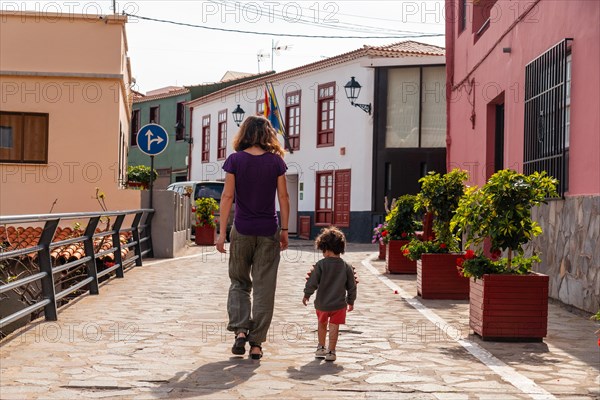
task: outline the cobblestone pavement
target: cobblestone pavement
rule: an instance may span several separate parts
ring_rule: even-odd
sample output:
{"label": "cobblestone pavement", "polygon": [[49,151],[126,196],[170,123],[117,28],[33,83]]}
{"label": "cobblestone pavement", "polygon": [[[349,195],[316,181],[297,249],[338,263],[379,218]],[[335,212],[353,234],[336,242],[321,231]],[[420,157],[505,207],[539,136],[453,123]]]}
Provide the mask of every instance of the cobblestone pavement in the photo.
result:
{"label": "cobblestone pavement", "polygon": [[315,359],[313,353],[316,346],[316,319],[312,305],[305,307],[301,303],[305,272],[319,258],[308,242],[294,241],[280,267],[274,318],[263,360],[257,361],[231,355],[232,334],[226,331],[226,301],[228,282],[226,258],[206,248],[192,248],[190,255],[175,260],[147,260],[144,266],[127,271],[124,279],[114,279],[102,285],[99,296],[86,296],[59,311],[59,321],[35,323],[3,340],[0,349],[0,399],[35,399],[117,398],[128,399],[187,398],[227,399],[245,398],[302,399],[316,398],[331,399],[600,399],[600,354],[595,335],[596,323],[550,304],[549,333],[543,343],[506,343],[484,342],[470,334],[468,327],[468,303],[464,301],[427,301],[416,298],[415,276],[384,274],[384,261],[367,261],[376,250],[374,245],[350,245],[345,258],[355,266],[359,275],[358,300],[341,331],[337,361],[333,363]]}

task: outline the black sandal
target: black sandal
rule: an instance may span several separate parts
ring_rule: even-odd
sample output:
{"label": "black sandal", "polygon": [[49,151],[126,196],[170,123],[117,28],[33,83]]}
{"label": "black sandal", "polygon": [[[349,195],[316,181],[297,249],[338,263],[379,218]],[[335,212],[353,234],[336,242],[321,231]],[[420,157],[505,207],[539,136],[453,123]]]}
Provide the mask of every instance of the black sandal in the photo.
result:
{"label": "black sandal", "polygon": [[247,341],[247,337],[242,337],[238,335],[235,339],[234,345],[233,345],[231,350],[233,354],[237,355],[241,355],[245,354],[245,345]]}
{"label": "black sandal", "polygon": [[260,353],[253,353],[249,352],[249,354],[250,358],[254,360],[258,360],[262,358],[263,355],[262,348],[260,345],[251,343],[250,350],[251,352],[252,348],[258,348],[260,349]]}

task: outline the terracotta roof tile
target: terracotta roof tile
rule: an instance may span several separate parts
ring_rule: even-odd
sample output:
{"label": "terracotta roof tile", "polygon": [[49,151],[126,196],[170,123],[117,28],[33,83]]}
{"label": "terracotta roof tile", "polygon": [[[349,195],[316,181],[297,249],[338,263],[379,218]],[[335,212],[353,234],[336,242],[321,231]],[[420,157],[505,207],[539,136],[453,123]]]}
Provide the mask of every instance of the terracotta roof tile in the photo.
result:
{"label": "terracotta roof tile", "polygon": [[404,41],[382,46],[370,46],[366,45],[359,49],[345,53],[322,60],[277,73],[264,77],[260,77],[237,84],[228,87],[188,102],[185,104],[191,107],[206,103],[216,98],[220,98],[230,93],[234,93],[247,87],[254,87],[268,81],[280,81],[319,70],[364,57],[394,58],[411,57],[445,56],[445,48],[413,41]]}
{"label": "terracotta roof tile", "polygon": [[[0,247],[4,251],[8,251],[22,249],[36,246],[43,230],[39,227],[16,227],[10,226],[8,227],[0,226]],[[85,250],[82,242],[62,246],[52,249],[51,254],[51,259],[54,265],[61,265],[73,261],[78,260],[85,256]],[[62,228],[58,227],[53,238],[53,242],[61,241],[74,237],[82,236],[83,231],[79,230],[74,230],[69,227]],[[112,235],[108,235],[103,238],[94,238],[94,244],[96,251],[107,250],[113,247],[112,239]],[[129,231],[120,235],[121,242],[127,242],[132,236]],[[102,257],[101,261],[114,261],[114,255],[112,253]],[[124,259],[130,253],[130,249],[122,249],[121,254]],[[32,259],[37,258],[37,253],[34,252],[26,255]],[[97,233],[102,231],[98,229]]]}
{"label": "terracotta roof tile", "polygon": [[180,89],[176,89],[165,93],[161,93],[153,95],[147,96],[134,96],[133,101],[134,104],[155,100],[157,100],[172,97],[190,93],[190,90],[186,88],[182,88]]}

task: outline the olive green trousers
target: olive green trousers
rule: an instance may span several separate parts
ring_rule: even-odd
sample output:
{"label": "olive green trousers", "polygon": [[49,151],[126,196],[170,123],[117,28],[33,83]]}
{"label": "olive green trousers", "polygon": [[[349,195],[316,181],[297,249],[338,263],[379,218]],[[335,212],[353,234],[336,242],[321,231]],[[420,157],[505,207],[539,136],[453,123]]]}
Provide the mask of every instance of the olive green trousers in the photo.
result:
{"label": "olive green trousers", "polygon": [[229,289],[227,307],[229,318],[227,329],[236,333],[243,332],[248,332],[248,342],[255,344],[260,344],[266,341],[268,330],[272,320],[278,268],[280,259],[280,233],[270,236],[256,236],[242,235],[233,227],[230,234],[229,263],[229,275],[231,284]]}

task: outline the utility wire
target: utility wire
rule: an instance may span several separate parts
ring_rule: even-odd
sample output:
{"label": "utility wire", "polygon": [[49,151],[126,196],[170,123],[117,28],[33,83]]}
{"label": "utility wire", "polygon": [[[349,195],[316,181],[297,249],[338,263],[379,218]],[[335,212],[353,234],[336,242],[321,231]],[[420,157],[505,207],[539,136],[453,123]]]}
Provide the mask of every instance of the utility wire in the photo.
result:
{"label": "utility wire", "polygon": [[224,32],[235,33],[249,34],[267,36],[294,37],[301,38],[311,38],[334,39],[382,39],[405,38],[438,37],[445,35],[433,33],[429,34],[420,33],[404,35],[369,36],[345,36],[323,35],[314,35],[292,34],[281,33],[259,32],[221,28],[211,27],[188,23],[166,20],[127,13],[123,11],[123,15],[134,18],[150,21],[170,24],[179,26],[183,26]]}
{"label": "utility wire", "polygon": [[[342,30],[370,34],[379,34],[394,35],[399,34],[403,35],[408,34],[425,34],[427,33],[377,27],[345,22],[341,21],[322,23],[317,22],[313,20],[300,17],[300,18],[292,20],[294,24],[302,25],[315,26],[326,29]],[[272,18],[277,20],[290,21],[281,14],[271,12],[268,8],[266,9],[255,3],[253,8],[246,10],[258,15],[256,16],[268,15]],[[220,6],[237,5],[237,2],[234,2],[226,0],[211,0],[211,3]],[[301,10],[313,10],[297,6]],[[343,14],[335,14],[339,16]],[[258,10],[254,9],[256,6]]]}

